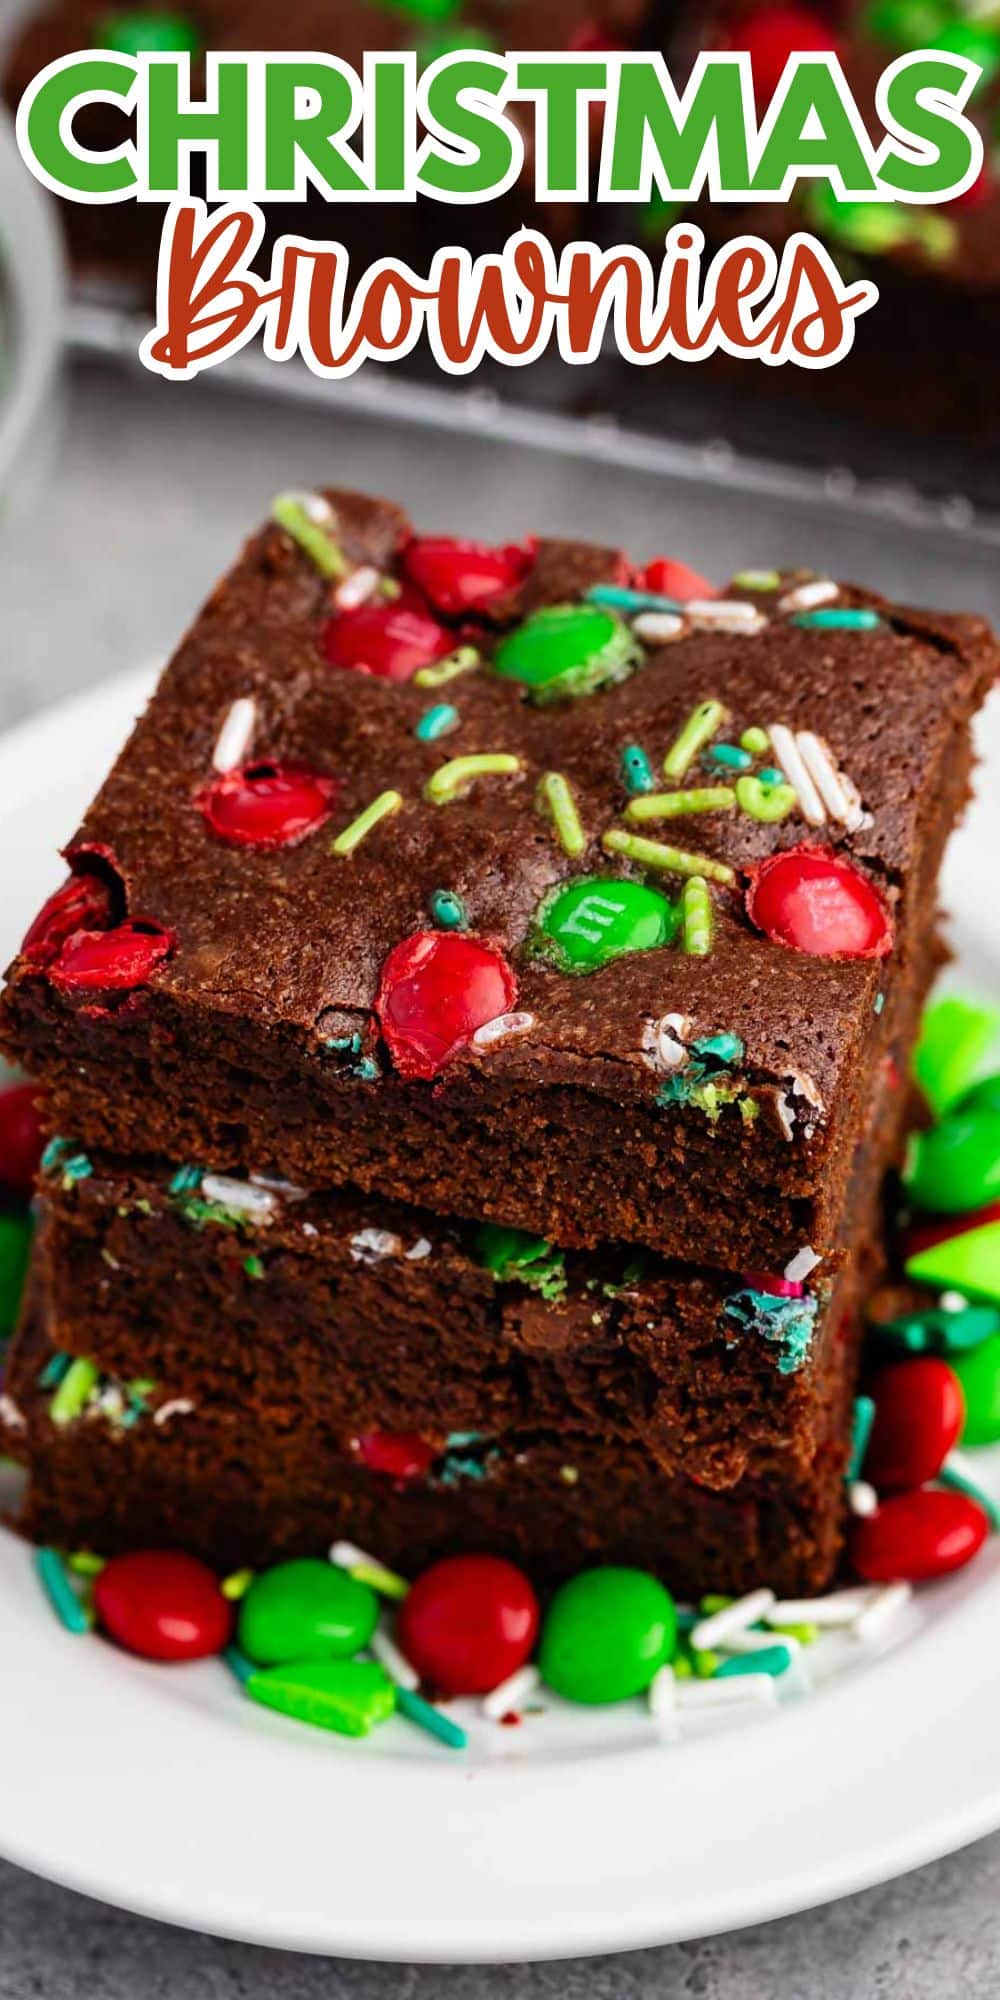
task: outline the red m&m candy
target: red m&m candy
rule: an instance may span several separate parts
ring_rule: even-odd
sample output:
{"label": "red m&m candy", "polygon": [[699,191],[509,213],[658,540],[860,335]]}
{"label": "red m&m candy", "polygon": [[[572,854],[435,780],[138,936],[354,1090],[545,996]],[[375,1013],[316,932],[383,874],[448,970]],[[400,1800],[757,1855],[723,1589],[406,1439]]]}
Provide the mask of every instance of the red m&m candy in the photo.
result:
{"label": "red m&m candy", "polygon": [[38,1086],[26,1082],[0,1092],[0,1193],[19,1202],[30,1202],[34,1189],[34,1181],[42,1151],[42,1138],[36,1105]]}
{"label": "red m&m candy", "polygon": [[412,539],[404,551],[402,561],[406,575],[439,611],[451,616],[486,610],[492,602],[518,588],[535,560],[535,545],[493,547],[473,541],[439,537],[425,537]]}
{"label": "red m&m candy", "polygon": [[636,578],[636,589],[670,597],[679,602],[712,598],[718,594],[715,586],[684,563],[665,557],[657,557],[639,571]]}
{"label": "red m&m candy", "polygon": [[751,870],[745,905],[752,923],[775,942],[811,955],[845,958],[879,958],[891,952],[893,940],[891,919],[882,898],[869,878],[848,858],[828,849],[802,845],[770,856]]}
{"label": "red m&m candy", "polygon": [[156,923],[142,919],[130,919],[104,931],[77,931],[66,940],[49,969],[49,976],[56,987],[63,992],[109,991],[129,991],[145,985],[152,974],[173,952],[176,942],[174,933]]}
{"label": "red m&m candy", "polygon": [[373,603],[338,613],[325,626],[322,639],[323,650],[330,665],[392,682],[407,682],[419,670],[446,656],[454,647],[454,635],[421,607],[400,599],[389,604]]}
{"label": "red m&m candy", "polygon": [[103,1630],[126,1650],[150,1659],[173,1662],[188,1661],[218,1653],[229,1643],[234,1619],[233,1607],[223,1595],[216,1577],[208,1567],[188,1555],[149,1551],[111,1558],[95,1580],[93,1599],[96,1616]]}
{"label": "red m&m candy", "polygon": [[195,801],[214,835],[229,845],[270,849],[298,844],[325,823],[331,812],[340,787],[337,780],[297,763],[281,764],[264,759],[220,774],[199,792]]}
{"label": "red m&m candy", "polygon": [[360,1435],[354,1443],[359,1456],[368,1470],[404,1482],[426,1477],[436,1455],[435,1448],[416,1433],[375,1432]]}
{"label": "red m&m candy", "polygon": [[876,1411],[864,1462],[864,1475],[879,1491],[918,1488],[935,1477],[960,1435],[964,1418],[964,1396],[955,1370],[938,1357],[924,1356],[898,1363],[881,1371],[870,1388]]}
{"label": "red m&m candy", "polygon": [[394,948],[383,966],[375,1008],[385,1040],[397,1070],[405,1077],[428,1079],[435,1077],[454,1055],[470,1044],[477,1029],[513,1009],[518,987],[512,970],[496,947],[463,934],[423,931],[414,933]]}
{"label": "red m&m candy", "polygon": [[400,1609],[396,1635],[402,1650],[421,1678],[442,1695],[482,1694],[497,1686],[529,1658],[538,1632],[539,1606],[529,1579],[510,1562],[490,1556],[465,1556],[443,1559],[421,1575],[412,1586]]}
{"label": "red m&m candy", "polygon": [[97,930],[110,923],[112,912],[112,897],[109,884],[95,873],[73,875],[47,899],[31,924],[21,946],[22,955],[32,964],[41,967],[51,964],[68,938],[76,932]]}
{"label": "red m&m candy", "polygon": [[766,104],[778,88],[790,57],[795,54],[834,51],[836,44],[825,21],[810,7],[799,5],[762,5],[747,16],[733,32],[728,42],[729,47],[749,52],[755,92],[759,104]]}
{"label": "red m&m candy", "polygon": [[959,1492],[923,1488],[916,1491],[899,1494],[881,1503],[873,1515],[853,1521],[849,1555],[853,1568],[863,1581],[877,1583],[900,1581],[920,1582],[942,1576],[965,1565],[978,1551],[989,1534],[989,1523],[983,1508]]}

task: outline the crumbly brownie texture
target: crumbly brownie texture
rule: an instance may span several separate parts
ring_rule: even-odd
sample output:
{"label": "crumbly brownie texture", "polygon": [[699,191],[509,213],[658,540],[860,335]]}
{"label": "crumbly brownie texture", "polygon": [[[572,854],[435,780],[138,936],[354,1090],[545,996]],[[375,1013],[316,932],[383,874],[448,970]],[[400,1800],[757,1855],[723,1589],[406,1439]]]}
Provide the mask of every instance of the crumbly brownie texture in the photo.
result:
{"label": "crumbly brownie texture", "polygon": [[735,1592],[766,1581],[784,1595],[822,1589],[833,1571],[841,1543],[849,1396],[845,1386],[806,1471],[783,1468],[714,1493],[682,1475],[669,1475],[639,1446],[585,1428],[509,1431],[497,1441],[473,1439],[438,1459],[429,1478],[404,1483],[371,1473],[316,1416],[307,1426],[278,1406],[248,1412],[224,1403],[188,1410],[161,1388],[137,1399],[111,1383],[101,1383],[86,1413],[61,1428],[50,1420],[51,1390],[37,1386],[51,1353],[37,1326],[19,1345],[5,1390],[5,1444],[32,1469],[18,1526],[36,1542],[111,1552],[157,1546],[187,1549],[222,1569],[326,1550],[335,1536],[351,1539],[409,1575],[447,1553],[494,1552],[519,1561],[542,1588],[595,1562],[625,1562],[658,1572],[679,1595],[715,1589]]}
{"label": "crumbly brownie texture", "polygon": [[[193,626],[69,851],[78,872],[111,875],[110,916],[161,925],[171,948],[138,991],[73,991],[34,955],[16,960],[4,1004],[6,1043],[47,1086],[55,1126],[115,1152],[282,1173],[307,1186],[353,1183],[442,1212],[501,1221],[567,1244],[642,1242],[667,1254],[733,1270],[780,1267],[806,1241],[824,1255],[838,1240],[847,1182],[891,1019],[915,980],[943,844],[968,791],[970,716],[995,673],[995,645],[980,621],[901,609],[831,583],[837,613],[874,629],[801,627],[784,590],[745,591],[738,633],[713,605],[685,615],[671,644],[642,643],[620,618],[598,672],[628,675],[581,698],[548,699],[491,667],[501,645],[520,647],[532,614],[635,576],[621,551],[546,540],[525,550],[526,575],[474,617],[434,609],[442,648],[473,646],[482,664],[438,689],[329,663],[351,625],[311,558],[273,523],[254,539]],[[621,755],[638,746],[663,787],[705,787],[710,775],[694,761],[679,779],[660,778],[661,760],[694,710],[714,696],[726,706],[728,739],[759,725],[822,733],[857,805],[855,826],[807,824],[796,804],[774,824],[732,807],[638,829],[699,852],[698,869],[732,878],[711,888],[715,935],[709,956],[688,955],[677,943],[629,952],[593,970],[567,970],[544,927],[556,892],[568,884],[647,884],[675,914],[679,882],[602,845],[634,833]],[[378,1030],[387,978],[416,938],[440,939],[441,892],[505,976],[498,1011],[515,1014],[509,1034],[463,1045],[431,1078],[403,1074]],[[820,958],[773,942],[748,921],[741,888],[766,857],[819,842],[858,871],[889,913],[895,944],[890,958]],[[281,849],[227,845],[200,811],[220,727],[237,699],[254,701],[253,766],[308,767],[329,807],[325,825]],[[345,559],[397,584],[413,559],[410,523],[390,504],[335,492],[327,496]],[[537,795],[542,774],[556,772],[570,787],[584,846],[571,857]],[[427,798],[428,781],[453,758],[501,753],[514,771],[476,777],[440,803]],[[345,855],[333,840],[384,792],[403,800]],[[446,738],[426,741],[428,710],[448,709]],[[426,619],[429,607],[407,579],[405,602]]]}

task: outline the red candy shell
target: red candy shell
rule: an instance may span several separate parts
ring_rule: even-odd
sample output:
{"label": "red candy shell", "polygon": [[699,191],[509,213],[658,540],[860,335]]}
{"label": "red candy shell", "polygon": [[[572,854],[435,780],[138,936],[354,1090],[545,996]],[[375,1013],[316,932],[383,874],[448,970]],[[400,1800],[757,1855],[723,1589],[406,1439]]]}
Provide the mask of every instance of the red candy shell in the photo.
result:
{"label": "red candy shell", "polygon": [[749,51],[756,98],[762,104],[769,101],[780,83],[788,60],[795,53],[836,51],[836,43],[825,21],[809,7],[796,5],[763,5],[739,23],[730,36],[727,47]]}
{"label": "red candy shell", "polygon": [[176,945],[175,934],[159,925],[139,919],[129,919],[114,928],[101,931],[78,931],[66,940],[49,971],[53,984],[61,991],[127,991],[144,985],[158,966],[170,956]]}
{"label": "red candy shell", "polygon": [[921,1486],[935,1477],[960,1435],[964,1419],[964,1397],[956,1371],[940,1358],[926,1356],[903,1361],[881,1371],[870,1388],[876,1413],[863,1468],[864,1477],[880,1491],[904,1490]]}
{"label": "red candy shell", "polygon": [[492,1556],[467,1556],[442,1559],[416,1579],[400,1608],[396,1632],[400,1647],[423,1681],[443,1695],[482,1694],[497,1686],[529,1658],[538,1632],[539,1606],[529,1579],[512,1564]]}
{"label": "red candy shell", "polygon": [[95,1580],[93,1596],[95,1612],[102,1629],[129,1652],[160,1661],[188,1661],[219,1653],[229,1642],[234,1624],[234,1608],[223,1595],[213,1571],[189,1555],[149,1551],[111,1558]]}
{"label": "red candy shell", "polygon": [[434,1447],[417,1434],[377,1432],[360,1435],[355,1442],[358,1454],[368,1470],[402,1482],[426,1477],[436,1455]]}
{"label": "red candy shell", "polygon": [[4,1089],[0,1095],[0,1193],[19,1202],[29,1203],[34,1191],[34,1182],[41,1155],[43,1142],[36,1105],[38,1086],[30,1082]]}
{"label": "red candy shell", "polygon": [[98,930],[109,922],[112,914],[112,895],[108,883],[95,874],[86,873],[72,876],[43,905],[26,933],[21,948],[22,955],[33,965],[43,968],[51,964],[68,938],[77,932]]}
{"label": "red candy shell", "polygon": [[716,587],[697,572],[681,562],[664,557],[657,557],[637,573],[636,587],[641,590],[668,596],[680,602],[713,598],[718,595]]}
{"label": "red candy shell", "polygon": [[468,1046],[478,1028],[513,1009],[518,989],[513,972],[497,948],[459,933],[416,932],[395,947],[383,965],[375,1010],[396,1069],[405,1077],[431,1079],[463,1048]]}
{"label": "red candy shell", "polygon": [[749,871],[751,879],[746,896],[746,909],[753,924],[778,944],[813,955],[842,958],[879,958],[891,952],[893,940],[891,920],[887,908],[872,882],[847,858],[827,849],[802,845],[773,855]]}
{"label": "red candy shell", "polygon": [[341,612],[330,619],[324,629],[322,643],[326,659],[332,666],[395,682],[406,682],[420,669],[447,655],[454,648],[455,636],[419,606],[402,601],[386,604],[365,604],[353,610]]}
{"label": "red candy shell", "polygon": [[270,849],[298,844],[323,825],[329,817],[339,790],[338,781],[296,763],[281,764],[266,760],[257,760],[216,777],[197,794],[195,801],[214,835],[229,845]]}
{"label": "red candy shell", "polygon": [[402,561],[405,573],[439,611],[451,616],[484,610],[497,598],[508,594],[520,585],[535,561],[535,545],[493,547],[473,541],[450,538],[425,537],[412,540],[404,551]]}
{"label": "red candy shell", "polygon": [[989,1534],[988,1516],[976,1502],[957,1492],[925,1488],[895,1496],[881,1503],[875,1515],[853,1521],[849,1557],[858,1577],[867,1582],[925,1581],[961,1568],[977,1553]]}

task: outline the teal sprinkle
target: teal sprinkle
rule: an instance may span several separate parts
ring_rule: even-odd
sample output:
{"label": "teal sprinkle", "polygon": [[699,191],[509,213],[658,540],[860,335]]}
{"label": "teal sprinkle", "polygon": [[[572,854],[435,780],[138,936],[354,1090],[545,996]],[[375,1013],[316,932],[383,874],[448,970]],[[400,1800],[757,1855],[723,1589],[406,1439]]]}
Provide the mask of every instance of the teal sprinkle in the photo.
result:
{"label": "teal sprinkle", "polygon": [[64,1156],[70,1149],[71,1142],[64,1138],[56,1136],[49,1140],[42,1153],[40,1163],[41,1171],[47,1174],[53,1172]]}
{"label": "teal sprinkle", "polygon": [[745,1333],[755,1334],[779,1350],[777,1365],[780,1374],[793,1374],[803,1365],[810,1351],[819,1305],[818,1299],[813,1295],[795,1299],[762,1293],[748,1287],[729,1296],[723,1303],[723,1315]]}
{"label": "teal sprinkle", "polygon": [[875,1324],[869,1330],[879,1345],[891,1352],[907,1354],[928,1353],[945,1356],[970,1352],[1000,1331],[1000,1309],[993,1305],[984,1303],[969,1305],[953,1313],[938,1307]]}
{"label": "teal sprinkle", "polygon": [[81,1181],[91,1176],[93,1172],[92,1164],[84,1152],[79,1152],[64,1160],[62,1166],[62,1180],[64,1186]]}
{"label": "teal sprinkle", "polygon": [[354,1074],[361,1080],[368,1082],[377,1080],[380,1073],[377,1061],[372,1056],[364,1056],[358,1062]]}
{"label": "teal sprinkle", "polygon": [[743,1080],[722,1073],[738,1067],[744,1056],[744,1045],[739,1037],[730,1031],[720,1031],[691,1043],[688,1063],[665,1079],[657,1093],[657,1103],[664,1107],[681,1106],[701,1110],[714,1125],[725,1104],[735,1101],[743,1092]]}
{"label": "teal sprinkle", "polygon": [[467,1732],[416,1693],[397,1685],[396,1690],[396,1710],[450,1748],[463,1749],[467,1747],[468,1739]]}
{"label": "teal sprinkle", "polygon": [[781,1676],[791,1667],[793,1659],[792,1649],[785,1643],[776,1640],[774,1645],[761,1648],[752,1652],[732,1655],[724,1659],[716,1669],[713,1678],[720,1679],[734,1678],[755,1673],[763,1673],[773,1677]]}
{"label": "teal sprinkle", "polygon": [[77,1636],[89,1632],[93,1617],[68,1578],[59,1553],[54,1548],[42,1547],[35,1551],[35,1567],[46,1596],[64,1628]]}
{"label": "teal sprinkle", "polygon": [[874,1012],[877,1017],[881,1015],[884,1010],[886,997],[884,992],[879,992],[876,996],[874,1004]]}
{"label": "teal sprinkle", "polygon": [[482,1457],[459,1454],[447,1453],[435,1475],[437,1483],[448,1489],[456,1487],[465,1481],[477,1482],[483,1480],[500,1454],[494,1449]]}
{"label": "teal sprinkle", "polygon": [[448,1434],[446,1440],[446,1446],[450,1451],[486,1442],[486,1434],[475,1430],[468,1431],[453,1431]]}
{"label": "teal sprinkle", "polygon": [[850,1452],[845,1477],[849,1483],[860,1478],[875,1418],[875,1403],[869,1396],[858,1396],[854,1401]]}
{"label": "teal sprinkle", "polygon": [[257,1670],[256,1666],[233,1644],[224,1649],[222,1657],[227,1666],[241,1685],[245,1686],[251,1677]]}
{"label": "teal sprinkle", "polygon": [[58,1387],[68,1371],[71,1364],[71,1357],[62,1351],[52,1355],[38,1378],[38,1387],[44,1390],[51,1390]]}
{"label": "teal sprinkle", "polygon": [[181,1166],[174,1174],[169,1182],[168,1191],[171,1195],[177,1195],[189,1192],[199,1187],[203,1177],[201,1169],[191,1166]]}
{"label": "teal sprinkle", "polygon": [[708,746],[702,753],[703,763],[743,772],[752,769],[753,758],[750,752],[738,746],[727,743],[715,743]]}
{"label": "teal sprinkle", "polygon": [[727,1067],[736,1067],[742,1062],[745,1052],[743,1041],[738,1035],[730,1031],[721,1031],[696,1040],[691,1045],[691,1051],[695,1058],[711,1059]]}
{"label": "teal sprinkle", "polygon": [[762,769],[758,775],[760,783],[766,787],[773,787],[786,782],[783,772],[771,765]]}
{"label": "teal sprinkle", "polygon": [[354,1060],[345,1066],[348,1073],[363,1081],[376,1081],[380,1074],[377,1061],[371,1056],[361,1056],[362,1037],[359,1031],[350,1035],[333,1038],[326,1042],[326,1046],[330,1049],[350,1055]]}
{"label": "teal sprinkle", "polygon": [[649,760],[644,750],[639,745],[629,744],[622,749],[620,765],[622,780],[626,790],[632,796],[650,792],[654,789],[655,781]]}
{"label": "teal sprinkle", "polygon": [[963,1494],[980,1505],[987,1517],[992,1533],[1000,1532],[1000,1507],[975,1481],[947,1461],[936,1476],[939,1484]]}
{"label": "teal sprinkle", "polygon": [[333,1038],[327,1042],[326,1046],[335,1050],[348,1052],[355,1055],[359,1054],[362,1046],[360,1033],[356,1032],[350,1035]]}
{"label": "teal sprinkle", "polygon": [[434,890],[428,898],[428,908],[432,919],[441,929],[456,930],[465,928],[468,921],[466,909],[460,898],[449,890]]}
{"label": "teal sprinkle", "polygon": [[634,614],[650,611],[674,613],[683,613],[684,607],[680,602],[662,594],[647,592],[616,585],[598,585],[585,592],[585,601],[603,608]]}
{"label": "teal sprinkle", "polygon": [[836,629],[870,631],[881,627],[883,622],[878,613],[868,607],[825,607],[814,610],[800,612],[793,615],[791,623],[799,627],[832,630]]}
{"label": "teal sprinkle", "polygon": [[414,734],[421,741],[432,742],[451,731],[460,721],[459,711],[451,703],[440,703],[429,708],[420,718],[414,727]]}

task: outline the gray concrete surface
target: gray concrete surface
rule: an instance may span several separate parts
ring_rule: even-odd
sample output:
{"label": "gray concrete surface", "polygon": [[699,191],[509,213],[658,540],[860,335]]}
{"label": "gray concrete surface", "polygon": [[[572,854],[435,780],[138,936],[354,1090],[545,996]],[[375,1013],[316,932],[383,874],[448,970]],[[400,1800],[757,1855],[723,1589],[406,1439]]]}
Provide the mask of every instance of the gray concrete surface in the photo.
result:
{"label": "gray concrete surface", "polygon": [[[737,499],[699,491],[669,493],[640,475],[622,477],[413,434],[370,429],[341,415],[286,410],[209,389],[174,389],[89,368],[74,379],[54,474],[0,542],[0,724],[166,650],[242,532],[280,485],[354,478],[418,505],[422,518],[508,536],[542,520],[624,540],[649,553],[666,544],[715,572],[782,555],[876,578],[890,590],[988,604],[998,588],[984,561],[936,538],[924,545],[889,528],[878,534],[774,502],[753,508],[754,547]],[[275,1954],[167,1929],[102,1908],[0,1863],[0,2000],[175,2000],[313,2000],[544,2000],[957,2000],[994,2000],[1000,1990],[1000,1835],[917,1874],[821,1911],[728,1937],[600,1961],[486,1970],[365,1966]],[[0,1744],[17,1718],[0,1716]]]}

